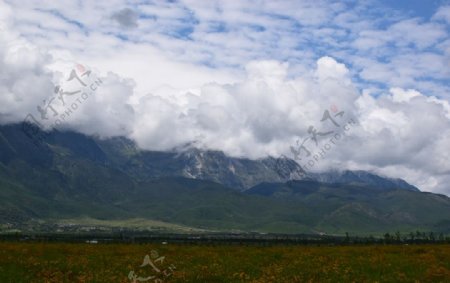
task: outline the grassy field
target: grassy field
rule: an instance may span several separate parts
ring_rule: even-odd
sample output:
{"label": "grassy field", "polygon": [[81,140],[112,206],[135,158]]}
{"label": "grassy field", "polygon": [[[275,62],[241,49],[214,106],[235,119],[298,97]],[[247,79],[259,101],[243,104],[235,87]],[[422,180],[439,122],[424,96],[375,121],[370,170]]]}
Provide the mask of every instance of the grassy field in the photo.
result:
{"label": "grassy field", "polygon": [[189,246],[149,244],[77,244],[0,242],[0,282],[126,282],[259,282],[263,283],[276,282],[450,282],[450,245],[347,246],[312,247],[308,246],[277,246],[269,247],[247,246]]}

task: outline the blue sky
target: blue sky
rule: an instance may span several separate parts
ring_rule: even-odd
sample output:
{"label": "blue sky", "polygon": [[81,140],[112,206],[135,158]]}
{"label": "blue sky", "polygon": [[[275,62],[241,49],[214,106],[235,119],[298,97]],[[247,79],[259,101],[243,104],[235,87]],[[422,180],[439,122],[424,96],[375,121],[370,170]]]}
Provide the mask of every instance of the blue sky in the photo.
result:
{"label": "blue sky", "polygon": [[[114,37],[107,40],[125,41],[116,45],[133,46],[150,46],[163,55],[172,58],[174,62],[181,62],[194,66],[202,65],[240,77],[245,65],[252,60],[277,60],[291,63],[291,75],[297,75],[314,65],[316,60],[323,56],[331,56],[351,67],[354,79],[363,88],[372,89],[375,96],[390,86],[418,89],[429,95],[445,97],[449,91],[448,75],[450,44],[449,38],[450,30],[447,0],[423,1],[257,1],[241,2],[236,1],[209,1],[201,3],[197,1],[120,1],[89,3],[84,1],[55,3],[38,1],[9,1],[10,5],[19,11],[14,17],[18,29],[25,37],[39,45],[54,50],[60,47],[84,54],[95,51],[94,47],[87,51],[88,45],[99,44],[99,37]],[[157,87],[157,82],[144,82],[147,88]],[[58,25],[58,21],[66,22],[67,26]],[[130,70],[124,75],[134,77]],[[408,68],[399,67],[405,64],[411,64]],[[105,46],[96,52],[104,52]],[[71,40],[79,41],[70,45]],[[221,75],[216,80],[223,81]],[[91,55],[98,58],[101,54]]]}
{"label": "blue sky", "polygon": [[167,150],[192,142],[203,148],[222,150],[230,155],[257,158],[269,155],[289,154],[289,147],[307,134],[307,128],[319,122],[324,110],[334,105],[359,121],[359,125],[340,147],[328,155],[315,170],[326,170],[332,168],[369,170],[392,177],[402,177],[422,189],[449,194],[450,172],[450,104],[450,1],[345,1],[309,0],[199,1],[193,0],[167,1],[74,1],[0,0],[0,78],[4,83],[0,88],[0,123],[17,122],[48,98],[55,84],[61,84],[74,65],[82,64],[104,79],[104,84],[95,96],[61,127],[103,137],[123,135],[133,139],[144,149]]}
{"label": "blue sky", "polygon": [[399,11],[403,13],[409,14],[413,16],[417,16],[421,17],[425,19],[429,19],[440,7],[450,3],[450,1],[446,0],[396,0],[394,1],[386,0],[379,1],[385,5],[385,6],[390,7]]}

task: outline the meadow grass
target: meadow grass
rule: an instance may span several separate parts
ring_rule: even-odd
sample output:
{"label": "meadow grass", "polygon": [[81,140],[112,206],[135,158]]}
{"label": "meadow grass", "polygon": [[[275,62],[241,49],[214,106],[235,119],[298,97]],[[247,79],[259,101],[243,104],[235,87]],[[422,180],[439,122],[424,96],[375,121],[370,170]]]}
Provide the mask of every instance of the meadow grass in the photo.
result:
{"label": "meadow grass", "polygon": [[[0,283],[35,282],[134,282],[127,277],[131,270],[142,279],[148,279],[150,275],[155,277],[144,282],[258,282],[264,283],[273,282],[450,282],[450,245],[383,245],[361,246],[273,246],[269,247],[251,246],[233,246],[221,245],[213,246],[145,244],[89,244],[0,242]],[[159,273],[149,265],[142,266],[145,255],[149,255]],[[160,257],[156,257],[153,251],[157,251]]]}

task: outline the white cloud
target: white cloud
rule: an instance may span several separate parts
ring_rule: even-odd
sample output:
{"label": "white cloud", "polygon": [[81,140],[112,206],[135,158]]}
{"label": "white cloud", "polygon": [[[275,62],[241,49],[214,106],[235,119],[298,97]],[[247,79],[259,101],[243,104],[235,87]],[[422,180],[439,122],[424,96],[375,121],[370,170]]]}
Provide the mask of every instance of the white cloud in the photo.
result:
{"label": "white cloud", "polygon": [[[432,62],[442,62],[428,66],[418,63],[411,78],[404,69],[394,84],[404,88],[415,87],[439,96],[447,96],[445,83],[433,81],[429,76],[430,70],[441,79],[448,74],[449,56],[441,52],[443,40],[448,39],[448,30],[441,20],[446,18],[448,7],[441,7],[433,18],[427,21],[422,19],[403,16],[371,1],[354,4],[332,3],[328,1],[287,1],[277,2],[261,0],[242,3],[234,1],[211,1],[207,3],[195,1],[163,2],[148,3],[115,1],[77,2],[71,3],[27,0],[20,3],[9,2],[15,12],[13,17],[16,28],[32,42],[55,52],[68,49],[74,52],[79,61],[87,52],[91,55],[89,59],[96,58],[95,65],[107,72],[113,64],[106,64],[115,54],[125,60],[130,60],[136,52],[145,50],[146,58],[133,61],[134,68],[129,68],[122,74],[117,66],[113,71],[127,77],[133,77],[137,82],[137,89],[148,91],[147,86],[158,87],[157,82],[167,83],[169,74],[151,74],[152,80],[141,74],[158,69],[170,64],[171,71],[177,70],[178,63],[183,62],[182,68],[189,69],[183,74],[204,73],[193,79],[200,82],[197,86],[211,81],[231,82],[244,73],[242,69],[248,62],[256,60],[268,60],[288,61],[299,74],[303,71],[298,65],[311,67],[318,58],[326,55],[338,58],[340,62],[353,65],[350,71],[361,70],[365,73],[373,73],[371,66],[357,64],[367,59],[373,61],[378,65],[388,65],[382,69],[396,70],[401,68],[403,62],[414,61],[416,57],[427,59],[425,53],[433,53]],[[392,71],[386,77],[381,74],[363,76],[370,79],[364,84],[386,84],[386,79],[395,80],[396,72]],[[140,27],[132,29],[114,23],[110,17],[124,12],[131,25]],[[222,74],[207,74],[213,72],[211,66],[221,69]],[[193,71],[200,64],[207,68]],[[422,88],[433,83],[432,89]],[[401,60],[396,58],[400,54],[404,54]],[[179,75],[175,83],[185,76]],[[102,58],[106,63],[100,67]]]}
{"label": "white cloud", "polygon": [[390,91],[392,94],[392,100],[395,102],[408,102],[414,97],[423,95],[421,93],[413,89],[406,90],[399,88],[391,88]]}
{"label": "white cloud", "polygon": [[[150,149],[169,149],[183,143],[197,141],[199,146],[223,150],[230,155],[245,156],[256,158],[271,155],[283,154],[290,155],[289,146],[295,144],[295,140],[308,137],[307,128],[312,125],[321,131],[330,130],[330,126],[320,122],[324,110],[329,110],[335,105],[346,112],[346,117],[355,116],[359,123],[342,143],[331,151],[313,170],[322,170],[336,166],[354,169],[365,168],[397,178],[400,171],[405,173],[401,176],[424,189],[448,193],[446,182],[450,168],[445,162],[447,157],[441,153],[450,146],[450,121],[448,117],[448,105],[445,101],[435,98],[431,99],[412,89],[391,88],[391,93],[375,98],[367,94],[360,96],[346,77],[346,68],[329,57],[319,59],[318,66],[310,75],[289,79],[285,74],[286,66],[273,61],[265,62],[252,62],[248,69],[248,79],[240,83],[229,85],[212,84],[204,86],[195,94],[190,92],[178,93],[181,104],[151,95],[140,101],[137,113],[138,121],[134,129],[133,136],[142,147]],[[323,71],[324,63],[328,68],[334,76],[318,76],[328,73]],[[313,152],[320,151],[311,144]]]}
{"label": "white cloud", "polygon": [[317,62],[317,68],[316,75],[317,75],[319,79],[323,80],[330,79],[341,79],[345,78],[348,74],[349,72],[345,65],[343,64],[337,63],[333,58],[329,57],[321,57]]}
{"label": "white cloud", "polygon": [[[76,63],[90,66],[94,74],[102,79],[103,85],[60,126],[105,137],[119,135],[130,136],[146,149],[165,150],[194,141],[201,147],[222,150],[231,155],[256,158],[268,155],[290,154],[289,146],[308,136],[308,128],[313,125],[320,133],[336,129],[330,121],[320,122],[325,110],[333,112],[345,111],[345,118],[352,117],[360,122],[313,170],[322,170],[332,167],[373,170],[394,177],[402,177],[425,190],[449,193],[450,172],[448,150],[450,143],[449,71],[448,7],[442,7],[430,21],[401,17],[379,20],[380,14],[364,13],[371,7],[361,4],[352,9],[342,4],[331,4],[326,1],[259,1],[251,3],[232,1],[186,1],[170,3],[140,4],[103,1],[70,3],[29,0],[20,4],[0,2],[0,122],[7,123],[22,120],[28,112],[38,116],[37,108],[53,95],[54,86],[65,81]],[[62,113],[66,108],[57,103],[55,109]]]}
{"label": "white cloud", "polygon": [[443,20],[450,24],[450,6],[443,6],[438,9],[438,11],[434,14],[433,18],[437,20]]}

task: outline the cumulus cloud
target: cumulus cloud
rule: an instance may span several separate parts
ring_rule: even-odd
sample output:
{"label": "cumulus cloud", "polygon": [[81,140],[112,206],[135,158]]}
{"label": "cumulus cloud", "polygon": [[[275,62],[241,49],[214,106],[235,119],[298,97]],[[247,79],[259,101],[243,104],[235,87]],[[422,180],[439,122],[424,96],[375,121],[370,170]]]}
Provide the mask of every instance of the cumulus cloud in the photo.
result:
{"label": "cumulus cloud", "polygon": [[8,20],[11,14],[9,7],[0,4],[0,18],[3,24],[3,29],[0,34],[0,80],[2,83],[0,85],[0,112],[1,122],[14,122],[23,117],[23,113],[25,113],[46,99],[49,93],[53,92],[52,77],[52,73],[45,69],[45,65],[51,61],[51,57],[47,54],[42,52],[37,48],[13,32],[8,27]]}
{"label": "cumulus cloud", "polygon": [[[73,130],[102,137],[125,136],[134,139],[143,149],[168,150],[192,142],[201,148],[223,150],[229,155],[255,158],[284,155],[293,157],[290,148],[304,140],[314,156],[330,138],[328,133],[341,131],[346,120],[353,119],[355,123],[342,139],[318,162],[307,170],[318,171],[333,168],[370,170],[393,177],[401,177],[425,190],[449,193],[450,106],[446,99],[448,86],[444,81],[449,72],[445,55],[449,47],[445,23],[446,8],[440,9],[430,22],[414,19],[394,19],[394,23],[381,28],[369,19],[362,22],[340,4],[323,11],[320,0],[314,8],[305,4],[303,13],[293,14],[295,3],[287,1],[279,7],[262,1],[256,12],[248,12],[248,4],[212,2],[202,5],[187,1],[159,5],[144,5],[138,9],[113,10],[119,5],[83,4],[82,11],[95,11],[78,15],[66,7],[57,6],[63,13],[30,9],[25,14],[13,13],[17,7],[0,2],[0,123],[21,122],[29,112],[45,127]],[[26,14],[32,23],[42,22],[43,12],[52,20],[44,26],[30,25],[21,17]],[[124,27],[136,27],[139,15],[133,10],[144,14],[139,20],[139,28],[130,29],[110,28],[111,18]],[[54,89],[78,93],[59,99]],[[314,52],[308,49],[311,38],[317,39]],[[319,133],[317,146],[310,136],[313,130]],[[331,19],[331,15],[341,15],[328,27],[324,27]],[[72,70],[79,76],[85,85],[72,78]],[[53,99],[53,109],[41,110]],[[277,14],[270,16],[263,12],[266,8]],[[412,34],[406,32],[417,28],[418,33]],[[336,120],[325,119],[327,113]]]}
{"label": "cumulus cloud", "polygon": [[[44,128],[72,129],[88,134],[107,137],[119,135],[128,135],[134,120],[134,111],[129,102],[134,92],[134,82],[120,78],[117,74],[109,73],[97,78],[96,72],[88,69],[76,62],[59,62],[45,50],[34,45],[22,37],[8,29],[0,34],[0,93],[0,124],[23,122],[26,118],[30,122],[36,122]],[[91,76],[83,78],[82,72]],[[55,70],[55,65],[62,68]],[[101,82],[98,86],[94,83]],[[34,117],[30,121],[28,117]],[[3,17],[6,23],[7,18]]]}
{"label": "cumulus cloud", "polygon": [[413,90],[392,89],[390,94],[384,95],[376,99],[367,94],[360,97],[356,100],[359,112],[358,118],[361,126],[356,135],[348,141],[348,146],[342,153],[356,164],[366,164],[388,174],[393,175],[397,172],[403,172],[406,179],[426,190],[435,190],[448,193],[448,187],[444,180],[448,179],[449,167],[448,162],[444,161],[448,154],[446,149],[450,146],[449,142],[450,132],[450,122],[445,101],[425,96]]}
{"label": "cumulus cloud", "polygon": [[392,100],[395,102],[408,102],[414,97],[421,96],[421,93],[413,89],[406,90],[399,88],[391,88],[390,91],[392,95]]}
{"label": "cumulus cloud", "polygon": [[437,20],[441,20],[445,21],[450,24],[450,6],[443,6],[441,7],[440,7],[433,17],[434,18]]}

